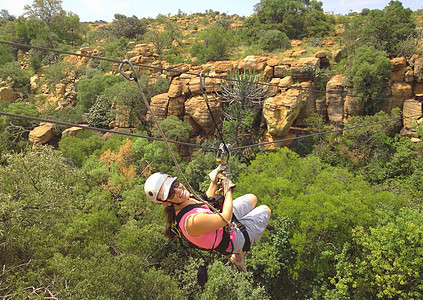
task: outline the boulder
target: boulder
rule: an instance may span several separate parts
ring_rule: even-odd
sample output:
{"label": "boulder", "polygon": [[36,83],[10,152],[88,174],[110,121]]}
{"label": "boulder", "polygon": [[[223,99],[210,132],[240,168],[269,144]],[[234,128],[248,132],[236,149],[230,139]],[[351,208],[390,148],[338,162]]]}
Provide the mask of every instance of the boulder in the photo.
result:
{"label": "boulder", "polygon": [[277,65],[279,65],[279,59],[277,58],[271,58],[267,60],[267,66],[274,67]]}
{"label": "boulder", "polygon": [[344,89],[343,83],[344,79],[344,75],[336,75],[328,81],[326,87],[326,103],[328,118],[331,124],[336,126],[343,121],[344,113],[344,99],[343,95]]}
{"label": "boulder", "polygon": [[422,94],[423,94],[423,83],[415,83],[414,89],[414,93],[415,95]]}
{"label": "boulder", "polygon": [[321,51],[316,52],[314,56],[315,57],[320,59],[322,58],[326,58],[327,56],[326,52],[323,50],[319,50]]}
{"label": "boulder", "polygon": [[169,98],[168,109],[167,116],[175,116],[181,119],[182,120],[184,115],[184,111],[185,97],[178,97],[174,98]]}
{"label": "boulder", "polygon": [[238,69],[242,71],[252,71],[258,73],[262,71],[263,71],[267,64],[267,58],[258,56],[248,56],[242,60],[241,61],[238,66]]}
{"label": "boulder", "polygon": [[306,57],[308,58],[303,58],[297,61],[294,61],[290,68],[294,80],[307,81],[312,79],[314,75],[315,70],[319,68],[320,66],[320,59],[315,57]]}
{"label": "boulder", "polygon": [[288,73],[290,73],[290,66],[288,65],[279,65],[274,67],[274,73],[273,77],[279,78],[283,78],[287,76]]}
{"label": "boulder", "polygon": [[406,70],[407,62],[405,57],[399,57],[391,59],[391,63],[393,68],[392,70],[391,79],[393,81],[403,81],[404,79],[405,72]]}
{"label": "boulder", "polygon": [[63,97],[59,99],[58,105],[61,107],[65,107],[70,105],[72,106],[76,105],[76,101],[77,93],[74,91],[68,91],[64,93]]}
{"label": "boulder", "polygon": [[345,93],[344,114],[344,118],[346,119],[355,116],[359,115],[360,112],[364,109],[365,103],[361,97],[358,97],[354,96],[353,88],[352,87],[349,87],[345,88]]}
{"label": "boulder", "polygon": [[392,101],[391,108],[396,108],[398,107],[402,109],[403,104],[406,99],[408,99],[412,98],[413,94],[412,84],[403,82],[394,82],[392,86]]}
{"label": "boulder", "polygon": [[[282,137],[274,136],[273,136],[267,132],[264,137],[265,141],[263,142],[270,142],[270,144],[267,144],[259,146],[260,151],[273,151],[277,148],[283,147],[287,147],[291,146],[296,136],[295,134],[289,133]],[[275,142],[280,140],[284,140],[286,141],[277,142]]]}
{"label": "boulder", "polygon": [[[190,91],[193,96],[197,96],[202,94],[202,92],[200,88],[200,77],[195,77],[190,80],[188,85]],[[217,91],[219,90],[220,82],[216,80],[218,79],[209,78],[205,78],[205,88],[207,93],[212,93],[216,90]]]}
{"label": "boulder", "polygon": [[290,42],[292,47],[297,47],[302,45],[304,43],[300,40],[291,40]]}
{"label": "boulder", "polygon": [[60,98],[62,96],[63,96],[66,90],[66,85],[63,83],[59,83],[55,85],[56,89],[56,96]]}
{"label": "boulder", "polygon": [[292,76],[287,76],[281,79],[280,80],[279,84],[279,88],[283,90],[284,89],[288,89],[292,86],[294,82]]}
{"label": "boulder", "polygon": [[30,87],[31,93],[35,93],[38,87],[38,83],[40,79],[38,75],[36,74],[30,78]]}
{"label": "boulder", "polygon": [[7,101],[12,102],[16,100],[18,96],[17,95],[14,91],[12,87],[7,86],[5,87],[1,87],[0,90],[0,101]]}
{"label": "boulder", "polygon": [[137,44],[132,50],[133,53],[137,56],[152,56],[153,52],[148,44]]}
{"label": "boulder", "polygon": [[62,137],[65,137],[76,136],[77,133],[83,130],[83,128],[79,127],[71,127],[67,129],[62,132]]}
{"label": "boulder", "polygon": [[136,124],[135,120],[131,120],[131,107],[130,107],[126,105],[117,105],[114,107],[115,111],[115,119],[112,124],[109,125],[109,127],[114,128],[116,127],[121,128],[126,128],[135,127],[139,124]]}
{"label": "boulder", "polygon": [[48,143],[55,135],[55,133],[54,124],[48,123],[43,123],[29,132],[29,141],[35,145],[40,145]]}
{"label": "boulder", "polygon": [[270,97],[275,97],[279,90],[278,84],[279,86],[280,80],[280,78],[274,78],[269,82],[268,91],[267,95]]}
{"label": "boulder", "polygon": [[414,81],[414,72],[412,68],[408,66],[406,69],[404,77],[404,82],[411,83]]}
{"label": "boulder", "polygon": [[[160,94],[153,97],[151,99],[150,105],[151,109],[158,120],[164,120],[167,116],[167,112],[168,108],[169,98],[167,93],[163,93],[165,94]],[[146,118],[148,122],[153,122],[153,120],[149,111],[148,110]]]}
{"label": "boulder", "polygon": [[414,99],[409,99],[405,101],[404,100],[403,111],[403,117],[404,117],[403,121],[404,127],[408,130],[410,130],[416,126],[416,120],[417,120],[423,117],[423,104],[420,102]]}
{"label": "boulder", "polygon": [[274,67],[267,65],[264,70],[263,77],[266,80],[272,79],[274,76]]}
{"label": "boulder", "polygon": [[218,62],[214,62],[212,69],[215,73],[226,73],[224,72],[232,71],[234,68],[234,62],[232,61],[216,61]]}
{"label": "boulder", "polygon": [[[197,124],[206,135],[210,135],[214,133],[215,127],[212,118],[208,110],[205,100],[200,96],[191,98],[185,102],[185,114],[189,116],[195,124]],[[218,122],[220,119],[220,104],[218,101],[209,98],[209,105],[215,120]]]}
{"label": "boulder", "polygon": [[298,88],[302,89],[304,93],[305,103],[303,107],[301,109],[298,116],[296,121],[296,125],[306,125],[306,124],[304,120],[313,113],[316,113],[316,95],[314,92],[315,87],[313,82],[311,81],[307,81],[309,82],[302,82]]}
{"label": "boulder", "polygon": [[301,109],[305,103],[304,91],[301,89],[291,89],[274,97],[270,97],[264,101],[263,108],[263,116],[265,120],[267,125],[268,133],[273,136],[283,137],[288,133],[289,129],[294,121],[297,117]]}
{"label": "boulder", "polygon": [[179,77],[175,77],[172,82],[168,91],[168,97],[173,98],[180,97],[182,94],[182,83]]}

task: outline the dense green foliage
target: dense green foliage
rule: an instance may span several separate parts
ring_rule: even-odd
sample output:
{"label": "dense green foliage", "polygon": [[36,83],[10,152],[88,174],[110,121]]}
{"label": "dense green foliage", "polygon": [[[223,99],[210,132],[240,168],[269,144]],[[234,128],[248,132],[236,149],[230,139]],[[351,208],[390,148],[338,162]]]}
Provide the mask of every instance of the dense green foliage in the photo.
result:
{"label": "dense green foliage", "polygon": [[229,50],[233,36],[231,32],[224,27],[215,25],[207,28],[204,32],[200,33],[198,37],[198,41],[193,46],[191,52],[192,56],[197,57],[200,63],[205,63],[208,61],[214,61],[218,60],[227,59],[229,55]]}
{"label": "dense green foliage", "polygon": [[316,1],[273,0],[262,0],[254,6],[257,13],[256,18],[257,18],[256,25],[257,26],[268,29],[277,29],[285,33],[290,38],[315,37],[321,37],[332,31],[332,25],[334,21],[332,17],[324,14],[322,7],[322,2]]}
{"label": "dense green foliage", "polygon": [[398,51],[402,44],[412,33],[416,26],[411,17],[412,12],[409,8],[405,9],[400,1],[390,1],[388,5],[382,10],[371,10],[366,14],[358,16],[352,19],[351,23],[346,25],[346,29],[343,35],[349,51],[354,52],[354,50],[360,46],[370,46],[374,47],[378,50],[390,52],[394,52]]}
{"label": "dense green foliage", "polygon": [[350,67],[346,72],[347,78],[353,83],[354,89],[354,95],[362,97],[363,101],[366,103],[365,108],[366,109],[365,113],[372,114],[378,112],[381,108],[386,107],[388,103],[383,103],[386,93],[387,82],[391,75],[392,66],[390,61],[385,52],[381,51],[377,51],[374,47],[368,46],[362,46],[358,48],[357,47],[355,55],[351,58]]}

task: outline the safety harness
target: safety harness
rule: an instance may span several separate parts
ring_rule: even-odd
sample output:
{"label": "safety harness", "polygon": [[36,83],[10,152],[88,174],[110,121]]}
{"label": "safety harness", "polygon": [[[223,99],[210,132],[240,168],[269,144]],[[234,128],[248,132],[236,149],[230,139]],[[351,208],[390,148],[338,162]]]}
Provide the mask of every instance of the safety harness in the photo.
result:
{"label": "safety harness", "polygon": [[[233,243],[230,237],[230,232],[227,231],[225,227],[222,234],[222,239],[220,243],[212,249],[208,249],[202,248],[196,245],[191,242],[185,237],[180,229],[179,224],[183,216],[191,210],[202,206],[205,204],[200,203],[196,204],[192,204],[185,207],[177,214],[176,219],[176,225],[171,229],[176,235],[179,239],[181,246],[185,248],[184,241],[188,246],[188,248],[195,248],[201,250],[213,250],[226,256],[227,256],[233,253]],[[243,234],[245,242],[243,246],[243,251],[250,251],[251,243],[246,228],[233,214],[232,221],[240,230]],[[231,251],[227,251],[230,245]],[[216,202],[215,198],[210,198],[212,199]]]}

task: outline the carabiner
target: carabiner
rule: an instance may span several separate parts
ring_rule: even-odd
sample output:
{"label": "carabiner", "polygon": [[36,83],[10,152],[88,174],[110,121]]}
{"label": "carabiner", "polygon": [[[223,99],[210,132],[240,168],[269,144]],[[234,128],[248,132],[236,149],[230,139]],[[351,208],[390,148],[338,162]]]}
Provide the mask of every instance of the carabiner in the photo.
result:
{"label": "carabiner", "polygon": [[225,165],[229,162],[230,151],[232,150],[232,146],[229,144],[225,144],[221,143],[219,147],[219,149],[216,155],[216,162],[219,164],[224,166]]}
{"label": "carabiner", "polygon": [[[134,67],[131,62],[127,59],[124,59],[120,64],[118,68],[119,73],[126,79],[130,81],[138,81],[138,76],[136,71]],[[122,69],[123,64],[127,63],[131,68],[133,73],[133,76],[131,77],[126,74]]]}

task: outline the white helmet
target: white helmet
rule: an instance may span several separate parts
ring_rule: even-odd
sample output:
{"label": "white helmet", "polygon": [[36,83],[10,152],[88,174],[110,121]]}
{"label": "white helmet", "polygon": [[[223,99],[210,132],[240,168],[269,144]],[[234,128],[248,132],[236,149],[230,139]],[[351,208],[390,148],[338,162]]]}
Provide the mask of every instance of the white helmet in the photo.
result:
{"label": "white helmet", "polygon": [[146,180],[144,188],[145,193],[148,199],[155,203],[165,202],[169,194],[170,188],[172,184],[177,178],[166,174],[161,172],[153,174]]}

